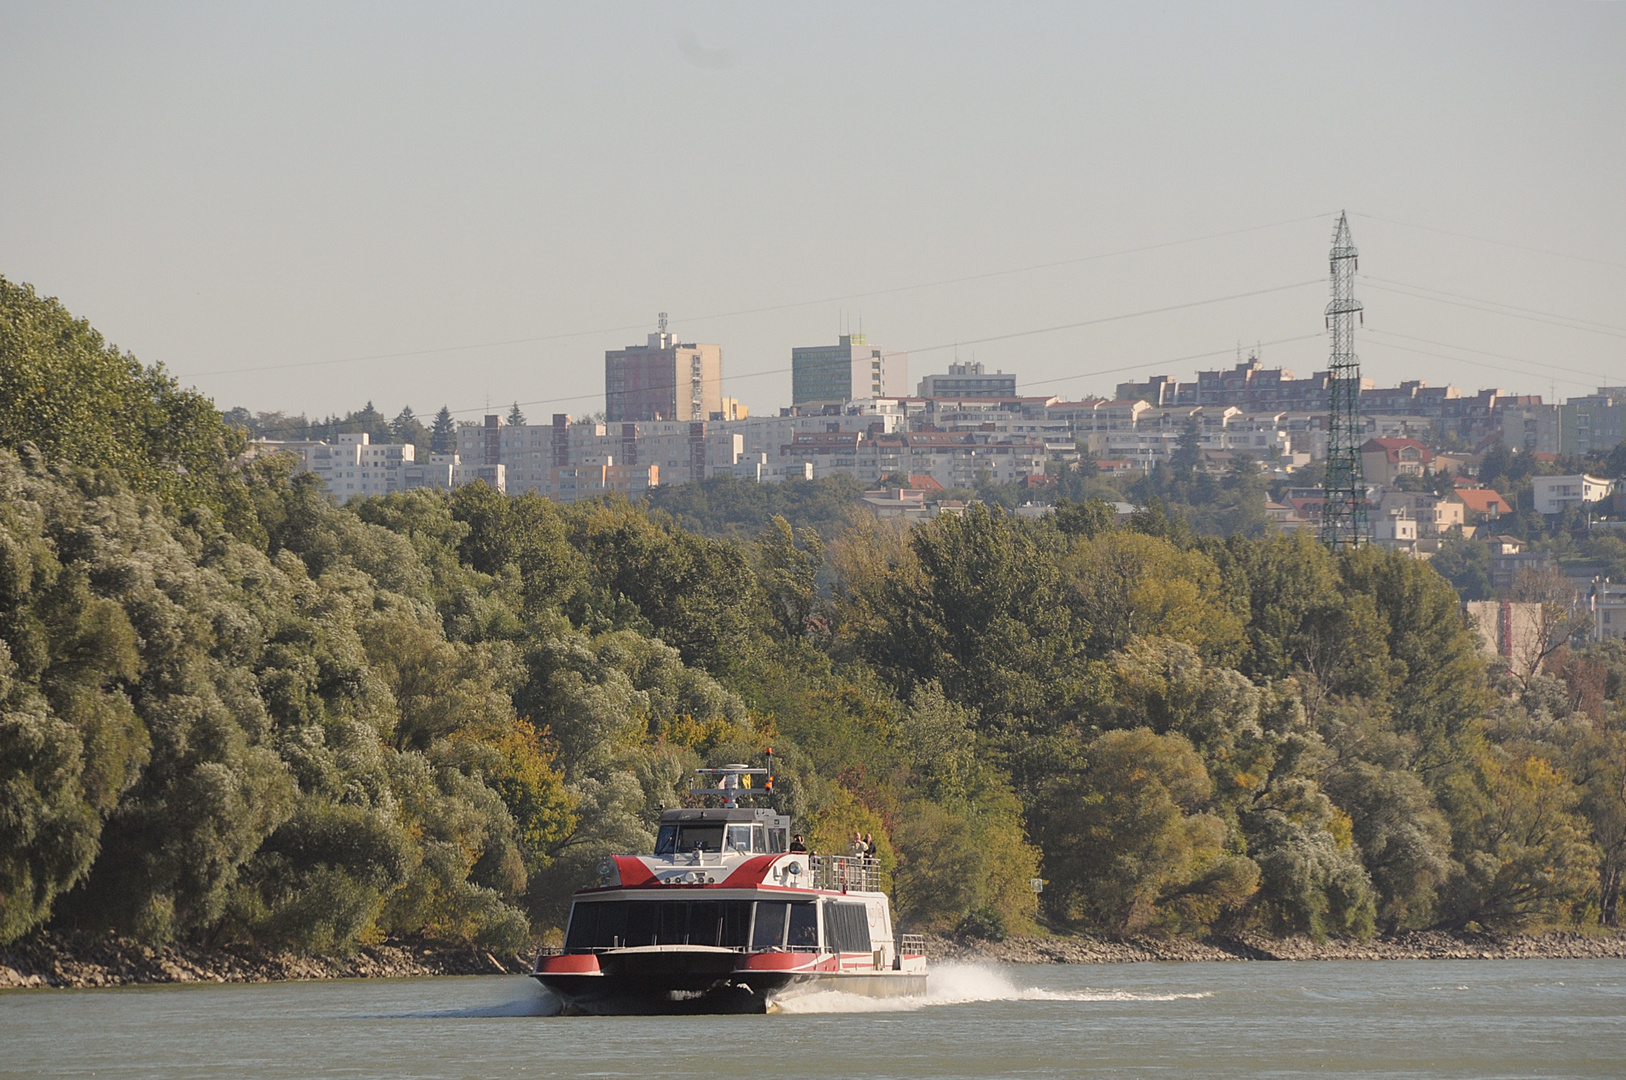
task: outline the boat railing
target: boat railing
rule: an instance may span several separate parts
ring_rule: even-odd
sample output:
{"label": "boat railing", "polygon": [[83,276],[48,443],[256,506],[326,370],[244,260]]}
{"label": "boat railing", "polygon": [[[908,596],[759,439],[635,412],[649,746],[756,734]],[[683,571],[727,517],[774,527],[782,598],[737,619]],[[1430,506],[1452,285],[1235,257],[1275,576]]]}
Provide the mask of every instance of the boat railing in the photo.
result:
{"label": "boat railing", "polygon": [[879,891],[881,887],[879,866],[875,859],[864,857],[828,855],[811,855],[810,859],[811,883],[812,888],[836,891]]}
{"label": "boat railing", "polygon": [[925,940],[924,935],[916,934],[900,934],[899,939],[898,951],[901,955],[910,956],[925,956]]}

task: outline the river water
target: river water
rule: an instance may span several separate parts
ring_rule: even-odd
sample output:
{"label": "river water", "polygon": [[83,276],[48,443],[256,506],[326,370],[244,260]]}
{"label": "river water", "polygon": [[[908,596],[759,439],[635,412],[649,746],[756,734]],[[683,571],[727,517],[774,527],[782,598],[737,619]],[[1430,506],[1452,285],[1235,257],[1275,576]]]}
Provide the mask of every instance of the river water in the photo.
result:
{"label": "river water", "polygon": [[1310,1074],[1349,1077],[1626,1077],[1626,961],[1425,961],[937,967],[925,1000],[879,1003],[830,993],[769,1016],[654,1018],[548,1017],[550,1001],[523,976],[0,992],[0,1077],[234,1078],[703,1077],[725,1080],[873,1077],[1283,1077]]}

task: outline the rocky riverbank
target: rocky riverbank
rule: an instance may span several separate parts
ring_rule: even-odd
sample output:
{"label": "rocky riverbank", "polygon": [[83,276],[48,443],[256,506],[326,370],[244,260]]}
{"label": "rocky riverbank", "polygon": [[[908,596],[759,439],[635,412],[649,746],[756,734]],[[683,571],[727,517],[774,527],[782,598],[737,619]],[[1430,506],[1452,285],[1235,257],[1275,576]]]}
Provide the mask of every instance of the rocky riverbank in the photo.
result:
{"label": "rocky riverbank", "polygon": [[1016,963],[1125,963],[1159,961],[1290,961],[1418,959],[1543,959],[1626,958],[1626,934],[1555,932],[1539,935],[1498,935],[1420,931],[1366,941],[1331,939],[1320,943],[1304,936],[1277,938],[1251,934],[1198,941],[1150,936],[1114,938],[1087,936],[1013,938],[998,942],[970,939],[928,938],[927,954],[938,960]]}
{"label": "rocky riverbank", "polygon": [[154,948],[117,938],[95,938],[43,933],[0,948],[0,987],[96,987],[154,983],[247,982],[311,979],[409,977],[413,976],[494,974],[529,971],[530,961],[523,957],[500,957],[485,951],[447,947],[419,941],[394,941],[362,948],[348,957],[318,957],[241,947],[206,948],[182,945]]}
{"label": "rocky riverbank", "polygon": [[[154,948],[117,938],[92,938],[44,933],[0,949],[0,987],[98,987],[153,983],[258,982],[286,980],[506,974],[529,971],[531,958],[411,941],[394,941],[362,948],[349,957],[318,957],[232,946],[212,949],[182,945]],[[1019,937],[996,942],[973,939],[928,938],[927,952],[934,961],[966,962],[1099,964],[1162,961],[1280,961],[1426,959],[1561,959],[1626,958],[1626,934],[1549,933],[1537,936],[1501,936],[1420,931],[1366,942],[1334,939],[1318,943],[1306,937],[1274,938],[1252,935],[1194,940],[1145,936],[1114,938],[1090,936]]]}

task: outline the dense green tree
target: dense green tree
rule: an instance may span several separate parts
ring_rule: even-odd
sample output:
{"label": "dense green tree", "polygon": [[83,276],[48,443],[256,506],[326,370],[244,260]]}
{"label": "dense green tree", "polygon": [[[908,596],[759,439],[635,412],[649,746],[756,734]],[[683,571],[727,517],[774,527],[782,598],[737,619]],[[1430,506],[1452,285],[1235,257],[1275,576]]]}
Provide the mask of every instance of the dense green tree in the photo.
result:
{"label": "dense green tree", "polygon": [[1350,699],[1325,710],[1318,728],[1333,755],[1318,781],[1351,823],[1351,833],[1377,895],[1376,918],[1384,930],[1412,929],[1431,925],[1437,913],[1437,894],[1452,872],[1450,826],[1421,777],[1408,767],[1416,753],[1416,737],[1395,732],[1387,717],[1359,699]]}
{"label": "dense green tree", "polygon": [[394,442],[412,444],[427,454],[430,440],[429,432],[418,419],[409,405],[405,405],[390,424],[391,435]]}
{"label": "dense green tree", "polygon": [[1542,757],[1480,744],[1465,769],[1453,775],[1446,797],[1456,833],[1456,849],[1461,868],[1447,884],[1444,907],[1451,924],[1513,929],[1563,918],[1593,880],[1598,852],[1587,840],[1587,825],[1577,812],[1582,796],[1563,773]]}
{"label": "dense green tree", "polygon": [[1031,715],[1056,703],[1066,693],[1075,651],[1067,613],[1057,601],[1058,576],[1054,559],[1044,557],[1039,533],[1005,513],[975,506],[964,516],[943,516],[913,530],[910,551],[918,578],[889,574],[871,582],[849,581],[848,588],[879,590],[868,605],[883,621],[861,645],[874,659],[914,683],[937,679],[950,697],[987,715]]}
{"label": "dense green tree", "polygon": [[1058,917],[1084,920],[1101,928],[1122,931],[1161,925],[1175,929],[1203,929],[1242,904],[1254,890],[1259,871],[1251,858],[1226,851],[1227,826],[1211,809],[1212,783],[1201,758],[1183,736],[1137,728],[1105,732],[1087,746],[1083,768],[1058,782],[1046,798],[1053,808],[1042,827],[1046,873],[1050,881],[1044,901]]}
{"label": "dense green tree", "polygon": [[448,407],[443,405],[437,413],[432,423],[429,448],[432,453],[445,454],[456,452],[456,425]]}
{"label": "dense green tree", "polygon": [[625,503],[580,506],[569,519],[569,541],[585,558],[597,612],[608,613],[619,600],[630,603],[661,640],[677,648],[686,662],[719,672],[751,647],[758,633],[761,593],[745,553],[735,545],[659,524]]}
{"label": "dense green tree", "polygon": [[1071,553],[1061,561],[1064,601],[1072,614],[1075,631],[1083,636],[1092,653],[1099,657],[1129,644],[1136,637],[1155,636],[1184,641],[1211,658],[1232,658],[1241,644],[1242,624],[1221,591],[1218,567],[1207,555],[1198,550],[1184,550],[1167,540],[1134,532],[1114,530],[1074,543]]}
{"label": "dense green tree", "polygon": [[1488,701],[1478,644],[1461,613],[1458,598],[1448,583],[1425,564],[1393,552],[1381,552],[1368,547],[1345,553],[1340,560],[1341,587],[1347,594],[1370,596],[1383,629],[1390,662],[1389,695],[1396,726],[1420,734],[1435,754],[1446,754],[1445,741],[1460,735],[1486,708]]}
{"label": "dense green tree", "polygon": [[646,501],[649,508],[668,514],[682,528],[712,537],[756,538],[775,515],[784,517],[794,529],[812,528],[825,538],[836,536],[854,521],[855,503],[864,487],[855,477],[839,475],[813,480],[792,479],[779,483],[762,483],[725,475],[711,477],[697,483],[663,485],[651,491]]}
{"label": "dense green tree", "polygon": [[159,366],[149,368],[105,341],[85,320],[74,318],[57,300],[39,297],[31,285],[18,285],[0,276],[0,448],[23,453],[25,446],[49,461],[115,469],[134,490],[156,494],[186,506],[206,504],[242,528],[241,489],[227,463],[243,446],[242,431],[225,425],[207,397],[183,388]]}
{"label": "dense green tree", "polygon": [[823,544],[816,530],[806,528],[795,532],[784,517],[775,514],[770,520],[770,527],[757,539],[758,574],[767,597],[773,627],[782,641],[798,641],[817,630],[813,617],[819,605],[818,578],[824,564]]}
{"label": "dense green tree", "polygon": [[1490,599],[1493,594],[1489,573],[1489,557],[1487,545],[1481,542],[1457,538],[1443,541],[1439,550],[1428,564],[1455,588],[1462,599],[1468,601]]}
{"label": "dense green tree", "polygon": [[1170,455],[1169,463],[1170,471],[1177,482],[1189,483],[1194,479],[1196,470],[1202,465],[1201,429],[1199,417],[1194,411],[1183,420],[1181,431],[1175,451]]}
{"label": "dense green tree", "polygon": [[898,857],[896,889],[902,914],[914,924],[931,929],[968,931],[995,938],[1030,929],[1038,901],[1028,882],[1037,874],[1039,851],[1025,840],[1020,804],[1005,776],[977,751],[977,737],[971,715],[948,699],[934,681],[917,688],[909,705],[890,732],[896,755],[907,772],[906,790],[918,793],[902,807],[894,836]]}
{"label": "dense green tree", "polygon": [[1055,503],[1053,514],[1053,524],[1066,535],[1090,539],[1113,528],[1115,521],[1115,511],[1111,505],[1099,499],[1088,499],[1077,501],[1062,497]]}

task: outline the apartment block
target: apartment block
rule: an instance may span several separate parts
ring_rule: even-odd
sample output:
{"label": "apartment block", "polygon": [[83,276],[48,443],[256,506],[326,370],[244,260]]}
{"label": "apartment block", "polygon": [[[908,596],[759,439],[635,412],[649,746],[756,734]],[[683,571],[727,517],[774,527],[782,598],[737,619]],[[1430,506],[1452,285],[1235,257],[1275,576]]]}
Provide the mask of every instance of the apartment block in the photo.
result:
{"label": "apartment block", "polygon": [[664,315],[658,331],[649,335],[645,344],[605,352],[605,414],[608,422],[669,421],[693,422],[723,417],[721,346],[714,344],[680,343],[674,335],[667,332]]}
{"label": "apartment block", "polygon": [[780,456],[788,466],[811,465],[815,477],[845,473],[871,484],[890,474],[927,476],[943,487],[970,487],[982,477],[1008,483],[1043,471],[1048,457],[1043,442],[1026,439],[1000,439],[992,433],[907,432],[894,435],[872,434],[861,431],[804,432],[780,449]]}
{"label": "apartment block", "polygon": [[[1256,355],[1230,369],[1198,372],[1195,381],[1181,382],[1168,376],[1154,376],[1145,383],[1128,382],[1117,385],[1116,396],[1121,399],[1140,399],[1161,407],[1192,406],[1234,406],[1249,412],[1276,411],[1324,412],[1328,409],[1331,380],[1330,372],[1317,372],[1307,378],[1299,379],[1293,370],[1263,367]],[[1362,392],[1375,389],[1375,383],[1369,379],[1362,379]]]}
{"label": "apartment block", "polygon": [[865,334],[841,335],[836,345],[798,347],[792,349],[792,405],[797,406],[816,404],[838,404],[865,399],[907,395],[907,353],[883,350],[868,343]]}
{"label": "apartment block", "polygon": [[929,399],[941,397],[972,397],[995,398],[1016,396],[1016,376],[999,372],[988,374],[981,362],[950,363],[947,374],[926,375],[920,382],[917,393],[919,397]]}
{"label": "apartment block", "polygon": [[1494,412],[1497,438],[1507,447],[1528,452],[1557,454],[1565,451],[1562,435],[1563,406],[1555,404],[1542,404],[1538,398],[1535,404],[1515,404],[1511,402],[1499,406]]}
{"label": "apartment block", "polygon": [[426,487],[447,490],[479,479],[499,491],[506,490],[502,466],[489,467],[479,462],[465,463],[458,454],[432,454],[418,461],[414,444],[372,444],[368,433],[340,434],[332,442],[312,441],[286,442],[263,440],[254,445],[260,453],[287,452],[299,459],[299,471],[313,473],[321,479],[328,494],[341,501],[364,496],[382,495]]}
{"label": "apartment block", "polygon": [[569,503],[585,498],[592,498],[614,493],[634,500],[660,484],[660,469],[658,465],[625,465],[603,464],[570,466],[551,469],[546,494],[562,502]]}
{"label": "apartment block", "polygon": [[1618,387],[1600,387],[1595,394],[1570,399],[1561,407],[1559,452],[1578,455],[1596,451],[1607,452],[1626,439],[1626,386]]}

